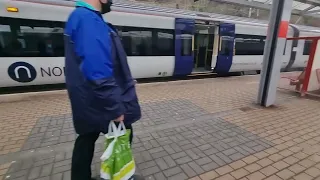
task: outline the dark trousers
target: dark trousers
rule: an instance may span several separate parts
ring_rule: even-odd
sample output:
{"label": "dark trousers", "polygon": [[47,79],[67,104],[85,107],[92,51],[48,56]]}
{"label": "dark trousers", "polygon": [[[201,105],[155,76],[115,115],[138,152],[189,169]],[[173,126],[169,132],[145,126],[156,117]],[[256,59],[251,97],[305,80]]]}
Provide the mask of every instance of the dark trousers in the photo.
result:
{"label": "dark trousers", "polygon": [[[71,180],[90,180],[91,178],[91,166],[92,160],[94,155],[95,143],[98,138],[100,133],[90,133],[83,135],[79,135],[76,140],[74,146],[72,159],[71,176]],[[132,126],[130,125],[126,125],[126,129],[131,129],[130,140],[131,145],[132,143],[133,135]]]}

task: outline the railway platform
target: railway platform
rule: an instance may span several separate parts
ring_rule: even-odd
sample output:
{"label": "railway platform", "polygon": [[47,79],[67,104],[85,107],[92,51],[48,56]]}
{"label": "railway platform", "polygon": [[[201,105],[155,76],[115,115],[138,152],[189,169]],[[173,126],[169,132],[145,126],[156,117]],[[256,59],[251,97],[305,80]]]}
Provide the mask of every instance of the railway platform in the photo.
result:
{"label": "railway platform", "polygon": [[[215,78],[155,83],[137,85],[138,94],[141,102],[143,118],[133,126],[135,135],[133,149],[138,169],[138,173],[147,180],[182,180],[186,179],[199,180],[232,180],[236,179],[247,180],[258,180],[262,179],[275,180],[287,179],[302,180],[320,179],[320,106],[318,101],[299,97],[295,94],[284,90],[278,90],[276,106],[269,108],[263,108],[255,104],[257,97],[259,81],[259,76],[244,76],[238,77]],[[76,135],[73,128],[68,99],[65,90],[47,93],[10,95],[0,98],[0,180],[70,180],[70,170],[73,145]],[[99,157],[102,153],[103,135],[97,142],[93,166],[93,173],[98,176],[100,165]]]}

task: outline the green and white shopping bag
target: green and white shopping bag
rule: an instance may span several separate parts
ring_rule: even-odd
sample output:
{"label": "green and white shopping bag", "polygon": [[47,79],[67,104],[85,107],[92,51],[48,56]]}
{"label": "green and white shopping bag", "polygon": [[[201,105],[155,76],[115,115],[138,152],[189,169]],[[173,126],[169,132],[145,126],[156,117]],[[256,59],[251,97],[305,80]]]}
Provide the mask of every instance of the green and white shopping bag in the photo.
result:
{"label": "green and white shopping bag", "polygon": [[105,135],[106,139],[105,138],[106,149],[100,159],[102,160],[100,174],[101,178],[107,180],[128,180],[134,175],[135,171],[135,165],[129,140],[131,130],[127,130],[123,122],[122,121],[117,128],[115,124],[112,120],[109,125],[108,134]]}

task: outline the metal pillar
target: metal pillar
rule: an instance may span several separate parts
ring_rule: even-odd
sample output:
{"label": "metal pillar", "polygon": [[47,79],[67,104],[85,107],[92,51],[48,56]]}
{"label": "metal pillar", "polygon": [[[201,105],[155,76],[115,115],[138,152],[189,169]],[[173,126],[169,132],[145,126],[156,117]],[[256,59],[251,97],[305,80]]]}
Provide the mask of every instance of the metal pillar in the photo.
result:
{"label": "metal pillar", "polygon": [[288,30],[290,18],[291,18],[292,6],[293,0],[273,0],[272,7],[270,14],[269,23],[267,34],[266,42],[264,50],[264,55],[262,67],[260,83],[258,97],[258,103],[262,106],[268,107],[274,104],[276,99],[276,94],[278,82],[280,78],[280,73],[282,61],[283,50],[285,46],[286,38]]}
{"label": "metal pillar", "polygon": [[[252,7],[249,8],[249,13],[248,17],[251,18],[252,12]],[[252,0],[249,0],[249,2],[252,2]]]}

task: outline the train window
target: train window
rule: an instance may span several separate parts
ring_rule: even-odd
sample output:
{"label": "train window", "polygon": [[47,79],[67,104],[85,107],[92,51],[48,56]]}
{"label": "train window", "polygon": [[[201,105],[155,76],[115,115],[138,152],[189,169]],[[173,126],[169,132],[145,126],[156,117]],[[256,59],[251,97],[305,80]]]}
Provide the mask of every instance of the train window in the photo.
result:
{"label": "train window", "polygon": [[14,18],[0,17],[0,57],[59,57],[64,56],[63,32],[64,24],[63,22],[59,22],[36,20],[20,19]]}
{"label": "train window", "polygon": [[[63,40],[64,22],[21,19],[14,18],[0,17],[0,57],[64,57],[64,42]],[[174,42],[175,38],[174,34],[174,30],[147,28],[121,26],[116,26],[122,41],[125,50],[128,56],[174,56]]]}
{"label": "train window", "polygon": [[305,43],[303,53],[303,55],[309,55],[310,54],[310,50],[312,42],[312,40],[306,40]]}
{"label": "train window", "polygon": [[266,37],[264,36],[249,35],[237,34],[235,40],[236,44],[235,45],[236,53],[234,54],[239,55],[263,55],[264,50],[265,42]]}
{"label": "train window", "polygon": [[192,35],[189,33],[182,31],[181,36],[181,47],[182,45],[181,51],[181,55],[184,56],[191,56],[192,54]]}
{"label": "train window", "polygon": [[156,45],[157,45],[155,50],[158,52],[156,54],[160,56],[174,56],[175,52],[174,51],[174,33],[172,29],[172,31],[168,30],[154,30],[157,31],[157,40]]}
{"label": "train window", "polygon": [[148,28],[134,27],[130,27],[122,26],[117,28],[121,37],[124,48],[128,56],[174,56],[174,31],[172,30],[156,29]]}
{"label": "train window", "polygon": [[233,43],[233,38],[228,36],[222,36],[221,39],[221,48],[219,54],[222,55],[229,56],[232,51],[230,48],[230,43]]}
{"label": "train window", "polygon": [[153,46],[152,39],[152,31],[147,29],[140,28],[126,27],[122,27],[122,34],[121,32],[122,37],[122,41],[124,45],[126,52],[128,56],[151,56],[152,54],[152,44]]}

